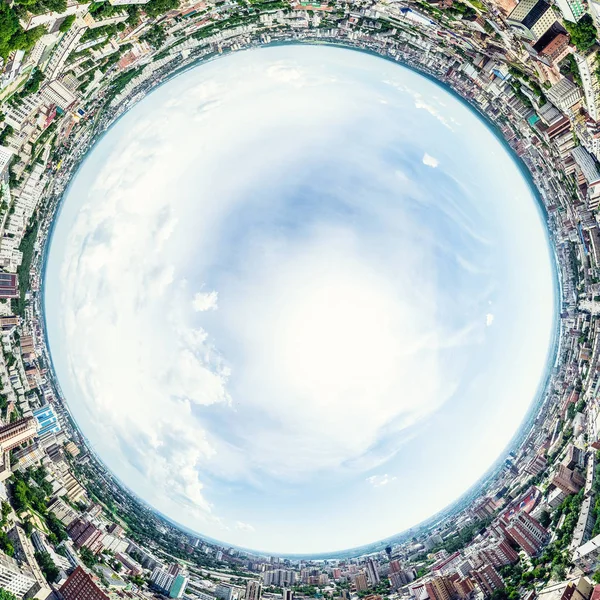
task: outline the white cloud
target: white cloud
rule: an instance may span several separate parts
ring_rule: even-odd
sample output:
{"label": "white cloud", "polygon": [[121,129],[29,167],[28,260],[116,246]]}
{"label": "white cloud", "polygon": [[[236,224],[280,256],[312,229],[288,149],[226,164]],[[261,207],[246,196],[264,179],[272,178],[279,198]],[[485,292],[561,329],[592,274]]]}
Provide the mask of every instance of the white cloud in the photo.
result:
{"label": "white cloud", "polygon": [[423,164],[430,167],[435,168],[439,166],[439,162],[438,160],[427,153],[425,153],[422,160]]}
{"label": "white cloud", "polygon": [[492,325],[494,321],[494,314],[490,313],[487,313],[486,316],[486,326],[488,327]]}
{"label": "white cloud", "polygon": [[199,292],[195,294],[192,303],[193,307],[195,311],[201,312],[209,310],[216,310],[218,306],[218,292],[214,291],[209,292]]}
{"label": "white cloud", "polygon": [[371,476],[366,479],[367,482],[374,487],[380,487],[385,486],[392,482],[398,478],[395,476],[391,476],[387,474],[377,475]]}
{"label": "white cloud", "polygon": [[[467,174],[464,191],[450,176],[443,190],[420,178],[421,142],[433,155],[446,156],[437,144],[441,126],[420,130],[416,149],[414,125],[423,115],[408,95],[398,118],[380,123],[373,106],[383,95],[382,115],[398,108],[397,91],[342,75],[338,86],[319,86],[333,80],[320,58],[308,69],[297,69],[290,60],[270,71],[250,53],[230,57],[242,71],[228,69],[228,59],[178,77],[124,116],[86,162],[62,210],[53,245],[66,240],[49,264],[48,288],[63,283],[47,304],[50,340],[62,387],[85,433],[118,476],[163,513],[203,533],[237,543],[252,527],[261,533],[260,546],[288,550],[318,550],[335,535],[335,544],[349,545],[389,534],[390,521],[360,522],[360,532],[345,525],[363,512],[365,482],[384,491],[401,474],[390,461],[401,461],[402,449],[461,385],[468,392],[471,366],[484,335],[481,318],[494,249],[487,220],[494,210],[493,193],[512,198],[497,181],[485,212]],[[314,536],[303,517],[313,511],[327,521],[327,537]],[[438,507],[460,493],[456,477],[442,494],[428,493]],[[351,55],[349,70],[366,61],[360,78],[372,75],[368,56]],[[398,144],[412,157],[391,159],[380,151]],[[412,503],[395,512],[410,518],[430,505]],[[347,52],[304,47],[275,50],[281,52]],[[360,490],[354,497],[333,498],[341,489]],[[501,170],[478,170],[487,180]],[[398,66],[382,61],[381,70],[398,70]],[[306,106],[317,107],[306,121]],[[309,505],[316,496],[324,509]],[[450,157],[438,168],[444,176]],[[494,458],[481,452],[478,461]],[[466,247],[454,248],[459,237]]]}

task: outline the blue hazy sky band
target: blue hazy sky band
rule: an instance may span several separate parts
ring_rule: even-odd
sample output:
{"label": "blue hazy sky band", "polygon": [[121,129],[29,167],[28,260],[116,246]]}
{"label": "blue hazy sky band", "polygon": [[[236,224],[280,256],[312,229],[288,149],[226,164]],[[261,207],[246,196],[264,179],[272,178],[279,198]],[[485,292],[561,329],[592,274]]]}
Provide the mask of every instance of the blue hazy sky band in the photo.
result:
{"label": "blue hazy sky band", "polygon": [[393,534],[433,514],[461,494],[494,462],[525,416],[545,370],[554,322],[553,274],[544,228],[528,183],[491,131],[461,102],[425,78],[383,59],[334,48],[284,46],[237,54],[187,72],[150,95],[113,127],[89,156],[66,196],[48,257],[45,293],[48,334],[58,378],[77,420],[101,457],[122,481],[166,515],[202,533],[234,544],[281,552],[324,551],[359,545]]}

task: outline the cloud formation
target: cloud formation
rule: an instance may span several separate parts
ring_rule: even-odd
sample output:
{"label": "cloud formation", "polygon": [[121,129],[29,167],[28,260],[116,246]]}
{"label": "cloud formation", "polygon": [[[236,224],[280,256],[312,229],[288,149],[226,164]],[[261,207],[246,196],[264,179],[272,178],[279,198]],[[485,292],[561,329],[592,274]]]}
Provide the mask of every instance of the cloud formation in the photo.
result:
{"label": "cloud formation", "polygon": [[395,476],[391,476],[386,473],[382,475],[376,475],[368,477],[366,481],[374,487],[380,487],[385,486],[397,479]]}
{"label": "cloud formation", "polygon": [[422,160],[423,164],[430,167],[435,168],[439,166],[439,162],[438,160],[427,153],[425,153]]}
{"label": "cloud formation", "polygon": [[218,292],[214,291],[208,292],[197,292],[194,296],[192,304],[194,309],[199,312],[203,312],[209,310],[216,310],[218,305]]}
{"label": "cloud formation", "polygon": [[[46,294],[48,326],[54,361],[72,411],[101,456],[123,481],[168,516],[213,537],[236,543],[250,543],[264,549],[298,551],[350,546],[386,536],[442,508],[487,468],[513,433],[539,380],[550,322],[551,286],[543,253],[519,254],[533,239],[545,243],[537,213],[521,175],[484,127],[452,98],[437,99],[434,85],[395,65],[364,55],[326,48],[282,48],[241,54],[191,71],[158,90],[120,120],[86,162],[65,202],[50,253]],[[467,467],[460,461],[467,449],[454,435],[454,423],[469,424],[480,450]],[[425,492],[423,501],[400,500],[390,490],[405,478]],[[378,488],[372,519],[362,519],[366,484]],[[494,298],[494,315],[511,314],[509,328],[489,327],[489,301]],[[527,292],[535,313],[514,311],[514,299]],[[497,415],[498,398],[514,398],[519,404]],[[532,334],[514,345],[525,322]],[[297,117],[316,105],[309,121]],[[488,390],[489,405],[481,404],[482,388]],[[436,105],[426,110],[418,98]],[[360,523],[348,532],[347,521]]]}

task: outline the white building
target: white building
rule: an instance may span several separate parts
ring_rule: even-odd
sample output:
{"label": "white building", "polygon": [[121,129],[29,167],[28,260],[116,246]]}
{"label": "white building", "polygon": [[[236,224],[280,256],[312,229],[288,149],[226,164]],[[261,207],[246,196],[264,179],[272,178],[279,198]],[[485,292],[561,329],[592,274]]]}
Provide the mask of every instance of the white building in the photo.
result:
{"label": "white building", "polygon": [[596,162],[586,149],[581,146],[577,146],[570,152],[573,158],[579,167],[585,179],[588,184],[593,184],[600,181],[600,171]]}
{"label": "white building", "polygon": [[564,112],[566,112],[574,105],[581,100],[582,96],[580,88],[566,78],[563,78],[546,91],[546,94],[551,103],[556,106]]}
{"label": "white building", "polygon": [[20,567],[15,560],[5,555],[0,555],[0,588],[4,589],[12,593],[19,598],[32,588],[36,581],[33,575],[29,569],[26,570]]}
{"label": "white building", "polygon": [[589,116],[595,121],[597,121],[600,113],[599,108],[599,97],[600,85],[595,73],[597,52],[593,51],[585,55],[577,53],[573,54],[577,64],[580,74],[584,91],[586,105]]}
{"label": "white building", "polygon": [[36,15],[30,15],[28,20],[21,21],[23,28],[27,30],[42,25],[46,25],[48,30],[52,29],[51,25],[52,25],[58,20],[73,15],[81,15],[87,12],[90,5],[90,3],[79,4],[77,1],[68,3],[66,10],[60,13],[54,12],[46,12]]}
{"label": "white building", "polygon": [[41,91],[41,95],[44,100],[55,105],[64,111],[66,110],[76,102],[77,98],[63,83],[57,80],[54,80],[45,85]]}
{"label": "white building", "polygon": [[77,46],[87,27],[87,25],[78,17],[70,28],[61,39],[54,50],[48,64],[45,69],[44,73],[48,79],[55,79],[60,72],[72,50]]}

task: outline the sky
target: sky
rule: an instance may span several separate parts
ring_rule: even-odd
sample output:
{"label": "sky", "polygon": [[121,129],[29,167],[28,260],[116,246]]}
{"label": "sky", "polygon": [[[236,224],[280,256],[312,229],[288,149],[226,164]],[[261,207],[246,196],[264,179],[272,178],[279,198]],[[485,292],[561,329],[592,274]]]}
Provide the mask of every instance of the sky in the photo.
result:
{"label": "sky", "polygon": [[554,324],[553,272],[544,225],[531,190],[505,149],[472,111],[435,83],[394,63],[366,54],[333,47],[279,46],[240,52],[193,69],[157,89],[121,118],[89,154],[65,197],[48,255],[45,301],[50,348],[59,382],[77,422],[107,466],[140,497],[178,523],[224,542],[274,553],[328,552],[369,543],[393,535],[436,513],[463,493],[494,463],[522,422],[545,370]]}

